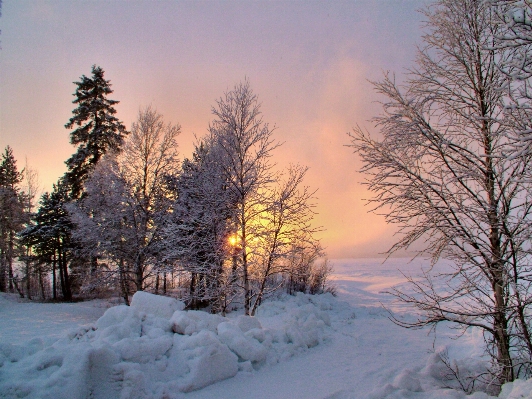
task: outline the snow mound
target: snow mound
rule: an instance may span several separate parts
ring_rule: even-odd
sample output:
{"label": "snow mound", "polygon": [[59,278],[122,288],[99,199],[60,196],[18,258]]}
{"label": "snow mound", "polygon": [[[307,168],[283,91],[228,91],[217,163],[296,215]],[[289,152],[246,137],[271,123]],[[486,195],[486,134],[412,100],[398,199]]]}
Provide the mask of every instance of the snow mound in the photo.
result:
{"label": "snow mound", "polygon": [[515,380],[514,382],[503,385],[501,393],[499,396],[500,399],[532,399],[532,379],[527,380]]}
{"label": "snow mound", "polygon": [[224,317],[217,315],[209,314],[205,312],[183,311],[176,311],[172,316],[170,320],[172,324],[172,329],[175,333],[187,335],[190,335],[198,333],[203,330],[217,332],[217,325],[225,321]]}
{"label": "snow mound", "polygon": [[[484,385],[477,379],[474,393],[470,384],[476,375],[480,375],[486,371],[487,363],[479,359],[465,358],[449,360],[446,354],[440,351],[433,354],[428,359],[425,367],[417,372],[409,369],[401,371],[394,379],[392,384],[387,384],[374,390],[369,395],[369,399],[393,399],[397,398],[434,399],[446,398],[459,399],[494,399],[498,396],[489,396],[489,392],[495,388]],[[504,385],[498,397],[500,399],[532,399],[532,379],[526,381],[518,380]],[[449,366],[457,373],[451,376]],[[457,376],[461,379],[458,382]],[[442,360],[446,358],[446,363]]]}
{"label": "snow mound", "polygon": [[184,303],[173,298],[151,294],[143,291],[138,291],[132,296],[131,306],[139,311],[154,315],[159,317],[168,318],[172,317],[174,312],[186,308]]}
{"label": "snow mound", "polygon": [[276,363],[321,343],[329,333],[330,320],[326,311],[334,306],[335,299],[329,295],[311,297],[307,295],[287,296],[278,301],[265,303],[259,310],[257,318],[240,315],[226,318],[198,311],[184,311],[182,303],[174,299],[139,292],[134,295],[131,306],[118,306],[108,309],[94,325],[76,329],[49,345],[38,338],[20,346],[0,344],[0,398],[46,398],[61,399],[94,398],[177,398],[179,393],[192,391],[234,376],[240,371],[249,373],[266,365]]}

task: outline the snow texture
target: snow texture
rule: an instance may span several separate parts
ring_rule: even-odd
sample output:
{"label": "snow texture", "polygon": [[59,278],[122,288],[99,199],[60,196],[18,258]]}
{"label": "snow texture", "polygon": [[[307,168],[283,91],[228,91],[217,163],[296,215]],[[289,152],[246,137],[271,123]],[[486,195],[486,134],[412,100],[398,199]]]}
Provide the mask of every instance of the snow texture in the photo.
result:
{"label": "snow texture", "polygon": [[179,393],[193,391],[236,375],[239,371],[252,372],[268,364],[274,364],[319,344],[327,334],[328,316],[320,307],[330,307],[334,301],[330,295],[319,297],[300,295],[269,304],[262,311],[265,320],[282,313],[282,323],[274,322],[270,328],[263,328],[259,318],[240,315],[231,319],[198,311],[183,311],[183,304],[173,299],[138,291],[134,296],[130,307],[123,305],[111,307],[93,325],[76,329],[49,345],[37,338],[24,345],[0,344],[0,397],[5,398],[149,398],[168,398],[179,397]]}
{"label": "snow texture", "polygon": [[[485,371],[486,363],[481,332],[473,329],[457,340],[453,340],[453,331],[444,325],[438,328],[436,341],[423,330],[405,330],[391,323],[382,303],[397,317],[408,320],[415,317],[411,310],[393,302],[383,291],[392,286],[406,287],[404,278],[398,269],[413,274],[426,264],[420,261],[409,262],[403,259],[390,259],[384,265],[381,260],[335,260],[333,281],[339,294],[337,299],[330,295],[310,296],[301,294],[263,303],[255,318],[233,313],[227,317],[194,311],[185,311],[179,301],[146,293],[136,293],[131,306],[115,306],[107,309],[103,300],[74,304],[42,304],[17,301],[15,296],[0,294],[0,398],[167,399],[281,399],[285,398],[348,399],[431,399],[442,398],[465,399],[492,399],[489,386],[479,386],[482,390],[468,395],[460,388],[460,382],[452,378],[442,358],[459,371],[463,385],[467,385],[468,377]],[[517,381],[503,386],[500,399],[532,399],[532,381]]]}
{"label": "snow texture", "polygon": [[183,310],[185,307],[184,303],[173,298],[155,295],[141,291],[137,291],[133,296],[131,303],[131,306],[137,309],[138,311],[147,313],[164,318],[171,318],[174,312]]}

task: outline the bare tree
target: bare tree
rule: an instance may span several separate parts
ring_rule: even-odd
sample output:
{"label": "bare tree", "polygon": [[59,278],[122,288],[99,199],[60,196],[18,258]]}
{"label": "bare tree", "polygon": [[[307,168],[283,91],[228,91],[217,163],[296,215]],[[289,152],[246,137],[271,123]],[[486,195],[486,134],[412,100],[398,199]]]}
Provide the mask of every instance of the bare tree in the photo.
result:
{"label": "bare tree", "polygon": [[287,177],[271,190],[267,204],[267,211],[260,215],[260,233],[257,237],[255,256],[258,258],[252,274],[255,287],[252,295],[253,303],[251,314],[255,314],[257,308],[261,303],[265,295],[276,290],[283,282],[282,278],[275,284],[268,286],[268,282],[275,276],[284,273],[298,274],[290,260],[307,252],[310,247],[316,257],[322,255],[322,248],[319,242],[313,235],[322,229],[311,224],[314,216],[313,207],[313,201],[315,192],[302,185],[304,177],[308,169],[295,164],[289,168]]}
{"label": "bare tree", "polygon": [[452,270],[448,272],[425,271],[421,279],[408,278],[416,292],[412,295],[397,289],[391,292],[400,300],[411,304],[419,310],[419,319],[414,322],[394,321],[406,327],[433,326],[446,320],[461,330],[476,326],[484,331],[488,350],[493,357],[500,383],[512,381],[519,371],[529,374],[532,349],[530,338],[530,304],[532,300],[530,281],[530,213],[532,206],[530,184],[531,156],[511,157],[519,138],[518,129],[506,118],[502,87],[506,78],[499,68],[505,54],[494,45],[498,29],[492,22],[492,10],[486,2],[474,0],[440,0],[425,11],[428,32],[424,37],[425,46],[419,51],[416,69],[412,70],[402,89],[389,74],[374,86],[385,98],[383,114],[374,120],[383,136],[382,140],[375,140],[359,126],[351,133],[352,147],[364,162],[362,171],[368,174],[367,186],[375,195],[371,200],[377,212],[381,209],[388,222],[399,225],[402,238],[390,249],[390,253],[424,240],[425,248],[418,253],[430,255],[434,262],[443,257],[452,260]]}
{"label": "bare tree", "polygon": [[215,118],[209,126],[209,131],[223,154],[224,174],[236,205],[234,220],[236,237],[235,248],[238,248],[238,262],[241,272],[245,311],[249,315],[251,304],[250,267],[253,257],[253,249],[252,242],[259,234],[256,230],[259,225],[257,220],[262,213],[266,211],[267,201],[264,195],[275,178],[270,160],[272,153],[279,145],[272,137],[273,130],[268,124],[263,122],[257,97],[247,81],[240,83],[218,100],[216,106],[211,109]]}
{"label": "bare tree", "polygon": [[[28,216],[33,214],[36,206],[36,199],[40,190],[38,172],[29,165],[27,159],[23,170],[22,191],[24,194],[24,202],[25,212]],[[32,267],[33,258],[31,245],[25,245],[22,243],[20,251],[22,255],[18,258],[24,262],[24,277],[26,293],[28,299],[32,299],[32,273],[36,274],[41,288],[41,297],[44,297],[44,289],[43,285],[44,277],[42,268],[38,267]],[[27,222],[27,223],[31,223],[29,216]]]}
{"label": "bare tree", "polygon": [[137,290],[142,290],[144,286],[144,281],[147,277],[146,270],[149,264],[148,260],[154,261],[151,251],[158,237],[158,225],[155,219],[163,217],[168,211],[170,205],[167,195],[166,176],[177,174],[179,169],[177,145],[177,137],[180,133],[180,125],[165,124],[163,116],[150,107],[148,107],[139,111],[138,120],[133,124],[130,137],[125,145],[121,160],[121,173],[130,188],[130,193],[133,207],[135,208],[133,224],[136,232],[136,241],[135,245],[138,250],[134,262],[134,268]]}
{"label": "bare tree", "polygon": [[513,123],[519,128],[519,140],[516,145],[516,152],[510,156],[515,157],[531,151],[530,147],[532,143],[532,122],[529,115],[531,107],[532,93],[530,83],[532,76],[532,5],[529,1],[517,0],[490,0],[493,22],[497,29],[493,47],[504,51],[505,55],[502,59],[500,69],[506,77],[505,84],[503,88],[507,96],[506,105],[508,113],[513,119]]}
{"label": "bare tree", "polygon": [[159,237],[159,219],[164,219],[169,211],[170,201],[166,183],[168,175],[176,174],[178,169],[177,148],[176,138],[180,131],[180,125],[165,124],[162,116],[150,107],[141,110],[121,153],[110,155],[106,161],[92,173],[86,183],[86,196],[81,201],[77,210],[72,209],[77,227],[76,237],[83,242],[85,251],[92,257],[98,256],[113,261],[114,267],[102,274],[118,281],[126,302],[129,292],[129,286],[132,282],[136,290],[144,290],[147,282],[158,274],[156,244]]}

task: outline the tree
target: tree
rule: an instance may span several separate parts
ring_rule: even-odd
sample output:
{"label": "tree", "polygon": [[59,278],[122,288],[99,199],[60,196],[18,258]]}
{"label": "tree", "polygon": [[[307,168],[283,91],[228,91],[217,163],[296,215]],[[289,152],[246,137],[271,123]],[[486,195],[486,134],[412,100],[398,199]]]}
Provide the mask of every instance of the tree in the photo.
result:
{"label": "tree", "polygon": [[263,122],[257,97],[253,92],[248,81],[237,85],[216,102],[216,106],[211,109],[215,118],[209,126],[209,131],[223,155],[224,176],[227,181],[228,187],[235,201],[235,213],[234,217],[235,231],[239,252],[238,256],[240,265],[244,297],[245,312],[249,315],[251,303],[251,290],[249,272],[253,249],[252,243],[257,234],[257,218],[266,210],[267,202],[264,194],[270,184],[274,182],[275,178],[269,159],[273,150],[280,145],[272,139],[273,130],[268,124]]}
{"label": "tree", "polygon": [[512,381],[520,370],[523,375],[529,373],[532,348],[530,337],[530,304],[532,300],[530,282],[530,211],[532,207],[530,185],[530,155],[515,158],[509,157],[519,139],[519,128],[513,124],[514,119],[505,117],[502,88],[506,78],[499,68],[506,54],[494,45],[498,30],[493,24],[489,3],[475,0],[440,0],[425,11],[428,32],[424,37],[425,46],[419,51],[416,68],[411,71],[402,89],[389,74],[374,86],[385,98],[384,113],[374,120],[383,136],[382,140],[376,140],[358,126],[351,134],[351,146],[364,162],[362,169],[369,176],[366,184],[375,195],[370,201],[377,211],[381,210],[389,223],[398,224],[403,237],[390,249],[390,253],[419,241],[425,242],[425,248],[418,253],[430,255],[435,263],[441,256],[452,260],[453,269],[447,273],[425,270],[422,280],[408,278],[417,294],[411,295],[397,289],[392,292],[397,298],[419,309],[419,319],[414,322],[395,321],[406,327],[432,326],[446,320],[458,328],[478,327],[484,332],[488,351],[493,357],[500,383]]}
{"label": "tree", "polygon": [[493,47],[505,51],[505,55],[499,69],[506,75],[505,85],[501,89],[507,94],[506,103],[507,111],[520,131],[519,140],[516,145],[516,152],[511,156],[515,157],[531,151],[530,147],[532,142],[532,124],[528,115],[531,104],[532,94],[530,87],[530,80],[532,76],[532,4],[526,1],[518,0],[490,0],[494,23],[497,29]]}
{"label": "tree", "polygon": [[[287,177],[271,190],[267,203],[267,211],[260,215],[260,233],[257,237],[258,243],[255,255],[258,259],[253,275],[253,281],[256,286],[252,295],[253,303],[250,315],[254,315],[263,298],[270,292],[274,291],[283,283],[282,279],[271,287],[267,285],[274,276],[286,273],[293,278],[303,273],[310,271],[310,266],[318,257],[324,254],[320,243],[313,235],[322,229],[312,226],[312,222],[314,214],[312,201],[315,191],[311,191],[308,187],[301,187],[308,168],[296,165],[289,167]],[[296,257],[301,260],[296,268],[293,261]]]}
{"label": "tree", "polygon": [[[24,211],[27,215],[26,222],[26,228],[32,224],[31,217],[34,211],[36,205],[35,200],[39,190],[38,173],[35,169],[31,168],[26,159],[26,164],[23,173],[23,187],[22,191],[24,194]],[[28,299],[32,299],[32,274],[36,273],[39,279],[39,283],[41,290],[41,296],[44,300],[44,277],[42,271],[38,266],[35,271],[32,265],[32,249],[30,245],[26,245],[21,242],[20,245],[20,253],[19,260],[24,261],[24,277],[26,293]]]}
{"label": "tree", "polygon": [[[150,107],[139,110],[138,120],[133,124],[131,134],[125,144],[121,154],[110,155],[110,159],[116,155],[116,161],[105,162],[96,172],[88,175],[86,198],[82,198],[79,204],[79,210],[84,216],[77,215],[76,220],[79,232],[75,234],[84,244],[87,250],[96,249],[90,253],[91,258],[102,254],[118,263],[122,280],[131,277],[137,290],[143,290],[150,279],[158,273],[156,247],[159,237],[160,220],[165,218],[169,210],[170,202],[166,185],[167,177],[178,173],[177,144],[176,139],[180,131],[180,125],[165,124],[162,116]],[[85,234],[87,225],[95,231],[91,234]]]}
{"label": "tree", "polygon": [[132,218],[129,193],[127,183],[120,176],[120,170],[116,155],[106,155],[95,167],[86,181],[85,186],[85,196],[75,204],[70,204],[68,209],[75,227],[73,234],[74,238],[80,242],[81,257],[104,259],[106,262],[99,265],[98,269],[83,278],[83,291],[93,292],[107,288],[119,288],[125,302],[129,306],[129,296],[132,291],[134,279],[129,265],[135,257],[134,229],[132,227]]}
{"label": "tree", "polygon": [[17,239],[17,233],[22,230],[27,217],[24,206],[25,200],[24,192],[22,193],[19,186],[23,179],[23,172],[19,172],[16,163],[11,147],[7,146],[2,156],[2,161],[0,164],[0,291],[12,290],[15,286],[19,292],[21,292],[15,279],[13,266],[13,262],[16,255]]}
{"label": "tree", "polygon": [[139,111],[137,122],[133,124],[130,138],[125,146],[121,165],[121,175],[127,183],[130,190],[131,205],[134,209],[132,214],[136,240],[134,246],[138,249],[134,262],[134,270],[137,290],[143,290],[144,280],[148,277],[147,268],[151,262],[152,266],[155,262],[153,249],[159,237],[157,220],[165,217],[169,210],[169,200],[165,177],[177,174],[179,168],[176,136],[180,134],[180,124],[165,123],[162,115],[157,113],[154,109],[148,107]]}
{"label": "tree", "polygon": [[66,161],[67,167],[66,180],[71,188],[71,194],[74,199],[79,198],[82,192],[83,184],[89,173],[102,156],[109,151],[119,151],[123,144],[124,138],[128,133],[124,125],[115,117],[116,111],[113,106],[119,102],[106,97],[112,93],[110,81],[104,79],[104,71],[100,66],[92,65],[92,77],[82,76],[80,82],[74,82],[77,86],[74,95],[76,99],[72,102],[78,106],[73,111],[74,115],[65,126],[68,130],[77,127],[70,134],[70,143],[78,147],[76,153]]}
{"label": "tree", "polygon": [[38,211],[33,217],[33,224],[20,233],[24,244],[33,248],[38,264],[44,264],[51,265],[53,299],[57,299],[57,271],[59,274],[60,286],[63,299],[68,301],[73,299],[72,280],[68,269],[73,257],[73,252],[77,249],[72,237],[73,224],[67,209],[70,200],[67,186],[61,178],[58,183],[54,184],[52,193],[45,192],[41,197]]}
{"label": "tree", "polygon": [[164,223],[161,244],[165,259],[171,262],[178,262],[181,269],[190,273],[188,307],[193,309],[210,305],[213,312],[224,311],[230,302],[234,293],[229,283],[230,278],[224,266],[232,250],[229,246],[228,238],[234,230],[232,220],[234,213],[234,200],[231,192],[228,188],[224,173],[220,149],[212,139],[207,138],[196,145],[192,159],[184,159],[180,174],[171,179],[170,183],[176,198],[172,206],[172,212]]}

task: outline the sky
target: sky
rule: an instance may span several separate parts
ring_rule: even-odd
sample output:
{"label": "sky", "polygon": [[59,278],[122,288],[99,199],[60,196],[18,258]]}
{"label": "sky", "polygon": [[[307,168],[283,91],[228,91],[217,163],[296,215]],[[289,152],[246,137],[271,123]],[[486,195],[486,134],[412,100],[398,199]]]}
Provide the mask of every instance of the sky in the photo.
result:
{"label": "sky", "polygon": [[69,142],[70,130],[63,128],[72,115],[75,83],[83,75],[90,76],[93,64],[101,66],[114,91],[110,98],[119,101],[116,116],[129,128],[136,119],[140,108],[151,105],[169,122],[181,124],[179,141],[181,158],[191,156],[195,136],[204,135],[212,118],[211,108],[224,93],[247,78],[262,104],[263,120],[276,127],[273,137],[284,143],[272,156],[281,170],[293,162],[310,167],[304,183],[317,191],[315,224],[324,228],[320,236],[330,258],[372,257],[384,252],[393,244],[396,226],[387,225],[383,216],[370,213],[365,200],[371,196],[362,184],[365,176],[359,173],[361,162],[349,147],[348,133],[356,124],[378,134],[370,119],[381,112],[380,98],[374,91],[370,82],[381,79],[385,71],[395,72],[399,80],[414,63],[417,45],[421,44],[422,15],[417,11],[427,3],[421,0],[280,1],[76,0],[3,0],[0,22],[0,150],[10,145],[21,169],[26,163],[38,171],[42,188],[47,191],[66,170],[64,163],[76,150]]}

